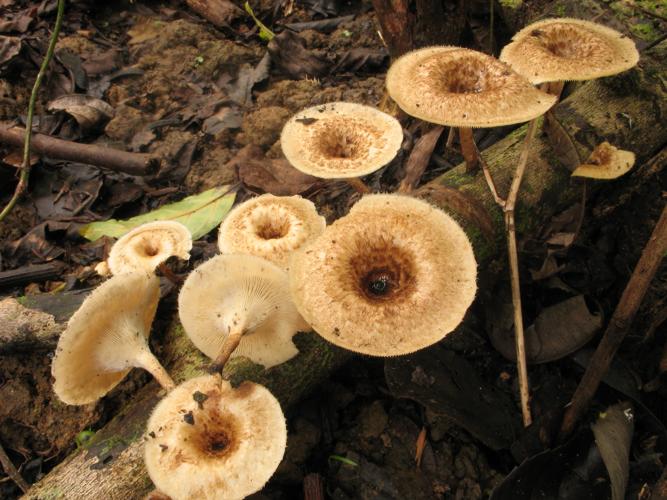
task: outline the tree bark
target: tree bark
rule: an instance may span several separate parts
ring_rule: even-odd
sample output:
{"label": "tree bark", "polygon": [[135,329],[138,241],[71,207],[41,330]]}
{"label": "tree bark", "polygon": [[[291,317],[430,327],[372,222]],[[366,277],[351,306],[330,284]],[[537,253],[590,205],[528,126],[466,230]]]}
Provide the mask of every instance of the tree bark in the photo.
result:
{"label": "tree bark", "polygon": [[373,0],[373,6],[380,25],[382,36],[387,46],[390,56],[394,59],[411,50],[432,45],[458,45],[464,26],[465,7],[463,0]]}
{"label": "tree bark", "polygon": [[[603,138],[624,149],[636,151],[639,166],[667,141],[667,131],[662,122],[667,113],[667,92],[661,82],[666,81],[667,41],[644,53],[639,68],[617,77],[587,83],[557,107],[553,116],[569,135],[584,159]],[[75,452],[32,488],[24,498],[123,499],[140,498],[153,488],[143,465],[143,430],[149,414],[160,394],[154,382],[142,389],[110,423],[98,432],[90,446]],[[460,166],[418,190],[419,194],[451,212],[462,224],[471,239],[481,270],[494,257],[504,258],[504,229],[503,214],[492,198],[482,174],[470,175]],[[332,347],[314,334],[300,334],[298,345],[301,353],[291,361],[266,371],[237,359],[228,364],[226,371],[236,381],[247,379],[266,384],[286,408],[312,390],[346,359],[346,354]],[[558,163],[558,156],[540,136],[533,144],[516,214],[518,236],[526,235],[550,219],[558,211],[576,201],[580,194],[577,184],[570,182],[570,172]],[[176,322],[163,340],[164,351],[157,354],[177,382],[202,373],[202,368],[207,362],[193,347]],[[501,194],[507,193],[520,152],[526,127],[522,127],[484,152]],[[465,196],[451,196],[451,189],[456,189]],[[480,228],[479,220],[486,220],[487,230]]]}

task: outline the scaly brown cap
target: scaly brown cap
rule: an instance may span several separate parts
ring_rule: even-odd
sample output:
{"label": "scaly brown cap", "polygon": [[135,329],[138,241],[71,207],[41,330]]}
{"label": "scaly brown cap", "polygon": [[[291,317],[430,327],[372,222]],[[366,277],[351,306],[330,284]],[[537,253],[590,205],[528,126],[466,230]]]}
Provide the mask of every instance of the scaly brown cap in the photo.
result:
{"label": "scaly brown cap", "polygon": [[319,215],[315,206],[312,202],[299,196],[275,196],[271,194],[265,194],[240,204],[231,211],[220,226],[218,244],[221,253],[246,253],[264,258],[287,270],[290,254],[322,233],[326,225],[325,219]]}
{"label": "scaly brown cap", "polygon": [[157,488],[175,500],[188,499],[232,500],[241,499],[260,490],[273,474],[282,459],[286,446],[287,433],[285,419],[279,403],[264,386],[245,381],[236,390],[217,374],[190,379],[177,387],[157,405],[148,422],[146,431],[145,462],[149,475]]}
{"label": "scaly brown cap", "polygon": [[213,360],[219,355],[225,340],[230,333],[242,333],[240,344],[232,356],[243,356],[268,368],[288,360],[299,353],[291,338],[298,332],[311,330],[298,313],[289,293],[287,272],[261,257],[241,254],[227,254],[216,256],[196,268],[187,278],[181,290],[178,301],[179,315],[185,331],[196,347]]}
{"label": "scaly brown cap", "polygon": [[585,163],[578,166],[572,174],[573,177],[582,177],[607,180],[617,178],[630,171],[635,162],[635,156],[632,152],[619,149],[607,142],[603,142],[595,148]]}
{"label": "scaly brown cap", "polygon": [[543,114],[556,102],[556,98],[537,89],[507,65],[488,55],[468,49],[449,46],[439,46],[419,49],[403,55],[393,63],[388,72],[386,85],[389,94],[407,114],[432,123],[456,127],[493,127],[529,121]]}
{"label": "scaly brown cap", "polygon": [[290,271],[290,288],[298,309],[319,334],[332,343],[353,351],[376,356],[389,356],[407,354],[428,346],[440,340],[460,323],[474,298],[476,290],[476,264],[472,248],[465,233],[454,220],[442,211],[421,200],[402,195],[367,195],[353,207],[350,213],[327,228],[318,239],[293,256]]}
{"label": "scaly brown cap", "polygon": [[183,259],[189,259],[189,252],[192,247],[192,240],[190,232],[183,224],[173,221],[155,221],[138,226],[121,237],[112,247],[107,262],[109,271],[113,274],[135,271],[153,272],[157,266],[173,255]]}
{"label": "scaly brown cap", "polygon": [[605,26],[592,22],[567,18],[559,18],[540,21],[529,25],[513,36],[513,41],[503,48],[499,59],[508,63],[516,71],[535,84],[546,82],[574,80],[587,80],[616,74],[629,69],[636,65],[639,59],[639,54],[632,39],[623,34]]}
{"label": "scaly brown cap", "polygon": [[68,404],[85,404],[93,402],[106,394],[124,378],[132,367],[141,367],[152,373],[164,387],[170,388],[174,384],[149,349],[147,340],[159,300],[159,279],[153,274],[138,272],[119,274],[109,279],[93,291],[69,320],[66,330],[61,334],[52,364],[52,374],[55,379],[54,390],[61,400]]}
{"label": "scaly brown cap", "polygon": [[291,164],[300,171],[321,178],[346,178],[357,177],[372,173],[389,163],[396,155],[401,145],[403,137],[401,125],[395,118],[372,107],[348,102],[335,102],[305,109],[295,115],[285,124],[281,136],[281,144],[284,155]]}

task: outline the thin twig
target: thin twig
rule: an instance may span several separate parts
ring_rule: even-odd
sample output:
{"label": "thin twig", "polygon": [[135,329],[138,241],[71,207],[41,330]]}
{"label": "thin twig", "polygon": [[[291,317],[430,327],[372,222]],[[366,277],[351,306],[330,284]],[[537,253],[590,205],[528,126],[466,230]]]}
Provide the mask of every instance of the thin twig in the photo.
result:
{"label": "thin twig", "polygon": [[30,486],[20,474],[6,453],[4,449],[0,443],[0,462],[5,472],[25,494],[29,490]]}
{"label": "thin twig", "polygon": [[2,221],[15,205],[27,187],[30,171],[30,150],[33,119],[37,96],[42,81],[53,55],[62,23],[63,16],[64,12],[65,0],[58,0],[57,13],[55,24],[49,43],[46,55],[41,65],[32,90],[29,102],[26,124],[25,138],[20,177],[13,196],[10,201],[0,214],[0,221]]}
{"label": "thin twig", "polygon": [[666,204],[658,221],[626,286],[619,302],[600,342],[593,355],[565,413],[559,437],[562,440],[568,437],[574,429],[575,424],[588,407],[602,379],[609,369],[614,356],[625,337],[653,278],[667,250],[667,206]]}
{"label": "thin twig", "polygon": [[481,165],[484,176],[485,179],[495,202],[503,209],[504,209],[506,201],[499,195],[494,181],[488,165],[484,159],[479,151],[475,142],[473,140],[473,146],[476,152],[479,163]]}

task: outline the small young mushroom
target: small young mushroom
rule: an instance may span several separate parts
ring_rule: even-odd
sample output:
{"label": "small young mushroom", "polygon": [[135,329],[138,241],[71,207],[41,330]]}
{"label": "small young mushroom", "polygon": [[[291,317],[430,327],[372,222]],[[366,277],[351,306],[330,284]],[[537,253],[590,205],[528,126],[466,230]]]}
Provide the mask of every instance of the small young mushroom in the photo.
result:
{"label": "small young mushroom", "polygon": [[319,335],[332,343],[352,351],[377,356],[390,356],[407,354],[436,343],[453,330],[462,320],[476,293],[476,263],[471,245],[463,230],[450,216],[424,201],[402,195],[366,195],[354,206],[348,215],[329,225],[318,239],[293,256],[290,269],[290,288],[298,309]]}
{"label": "small young mushroom", "polygon": [[572,174],[572,177],[581,177],[606,180],[618,178],[626,173],[631,169],[635,162],[635,156],[632,152],[619,149],[607,142],[603,142],[595,148],[585,163],[579,165]]}
{"label": "small young mushroom", "polygon": [[358,177],[372,173],[386,165],[398,154],[403,138],[402,126],[395,118],[372,107],[348,102],[335,102],[308,108],[294,115],[284,126],[281,136],[281,144],[284,155],[295,168],[305,173],[324,179],[346,179],[359,191],[364,192],[370,191]]}
{"label": "small young mushroom", "polygon": [[270,194],[265,194],[240,204],[231,211],[220,226],[218,244],[221,253],[245,253],[262,257],[283,268],[287,270],[290,254],[322,233],[326,225],[325,219],[319,215],[315,206],[312,202],[299,196],[281,197]]}
{"label": "small young mushroom", "polygon": [[[610,28],[593,22],[568,18],[545,19],[528,25],[513,36],[511,43],[504,47],[499,58],[535,85],[548,82],[579,81],[614,75],[634,67],[639,59],[639,54],[632,39]],[[552,93],[560,95],[562,84]]]}
{"label": "small young mushroom", "polygon": [[119,274],[109,279],[93,291],[69,320],[66,330],[61,334],[52,364],[52,374],[55,379],[54,389],[59,398],[65,403],[79,405],[93,402],[106,394],[118,384],[133,367],[140,367],[150,372],[165,389],[173,389],[174,383],[150,350],[147,341],[159,298],[159,278],[153,274],[136,272]]}
{"label": "small young mushroom", "polygon": [[537,89],[507,65],[488,55],[473,50],[450,46],[437,46],[415,50],[400,57],[391,66],[388,72],[386,83],[388,93],[401,109],[410,115],[431,123],[459,128],[461,148],[469,171],[473,171],[480,159],[472,134],[472,128],[485,128],[527,122],[543,114],[556,102],[555,98]]}
{"label": "small young mushroom", "polygon": [[279,403],[266,387],[246,381],[235,389],[217,374],[193,378],[181,384],[158,403],[147,424],[144,460],[150,477],[157,488],[175,500],[196,499],[241,499],[261,489],[273,474],[280,463],[285,452],[287,435],[285,419]]}
{"label": "small young mushroom", "polygon": [[[162,263],[172,256],[176,256],[182,259],[189,259],[189,252],[192,247],[192,239],[189,230],[183,225],[174,221],[155,221],[138,226],[121,237],[112,247],[107,260],[108,271],[112,274],[135,271],[153,272]],[[99,270],[105,270],[101,265]]]}
{"label": "small young mushroom", "polygon": [[268,368],[284,362],[299,353],[291,338],[298,332],[311,330],[298,312],[290,296],[287,272],[261,257],[242,254],[226,254],[216,256],[196,268],[187,278],[181,290],[178,301],[180,319],[187,334],[198,349],[214,360],[214,369],[219,371],[230,356],[243,356]]}

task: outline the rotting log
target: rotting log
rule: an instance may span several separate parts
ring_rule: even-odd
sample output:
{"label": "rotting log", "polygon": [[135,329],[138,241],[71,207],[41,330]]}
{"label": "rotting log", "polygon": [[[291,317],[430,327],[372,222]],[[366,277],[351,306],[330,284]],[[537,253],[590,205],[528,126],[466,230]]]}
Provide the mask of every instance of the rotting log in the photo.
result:
{"label": "rotting log", "polygon": [[[557,107],[554,117],[570,136],[581,157],[585,158],[595,145],[604,139],[624,149],[636,151],[639,166],[667,142],[667,128],[662,125],[667,112],[667,90],[662,82],[667,81],[667,41],[644,53],[639,68],[619,76],[587,83]],[[75,452],[32,488],[24,498],[33,499],[59,498],[84,499],[139,499],[152,488],[142,462],[142,435],[146,420],[159,395],[156,383],[150,383],[105,427],[100,430],[87,448]],[[492,198],[481,174],[467,175],[462,165],[423,187],[418,193],[453,213],[462,223],[473,243],[481,270],[494,257],[504,258],[504,228],[502,214]],[[529,233],[580,197],[580,186],[574,181],[570,181],[569,171],[559,164],[557,156],[541,137],[534,142],[517,209],[517,230],[520,237]],[[298,344],[301,353],[291,361],[267,371],[239,360],[230,363],[226,370],[237,381],[246,378],[266,384],[287,407],[311,390],[345,360],[346,355],[312,334],[301,334]],[[206,362],[193,348],[178,325],[173,325],[163,342],[164,348],[158,355],[176,380],[181,381],[202,372],[202,365]],[[502,193],[508,189],[525,132],[524,126],[483,153]],[[451,196],[451,189],[457,189],[463,196]],[[484,221],[485,231],[476,221]]]}

